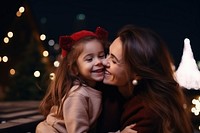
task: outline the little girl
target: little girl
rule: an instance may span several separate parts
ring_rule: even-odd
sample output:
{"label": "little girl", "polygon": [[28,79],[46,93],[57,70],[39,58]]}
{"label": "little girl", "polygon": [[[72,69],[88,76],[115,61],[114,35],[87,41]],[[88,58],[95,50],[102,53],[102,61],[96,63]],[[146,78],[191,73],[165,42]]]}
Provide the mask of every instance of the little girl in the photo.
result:
{"label": "little girl", "polygon": [[95,125],[98,118],[101,112],[101,91],[96,88],[98,82],[103,80],[104,76],[104,67],[102,63],[103,59],[105,58],[104,47],[107,41],[108,36],[108,32],[102,28],[98,27],[95,32],[84,30],[75,33],[70,36],[61,36],[59,40],[60,45],[62,49],[62,59],[59,67],[57,68],[56,73],[55,80],[52,81],[50,85],[47,93],[41,103],[40,108],[46,119],[38,124],[36,128],[36,133],[76,133],[91,132],[95,130]]}

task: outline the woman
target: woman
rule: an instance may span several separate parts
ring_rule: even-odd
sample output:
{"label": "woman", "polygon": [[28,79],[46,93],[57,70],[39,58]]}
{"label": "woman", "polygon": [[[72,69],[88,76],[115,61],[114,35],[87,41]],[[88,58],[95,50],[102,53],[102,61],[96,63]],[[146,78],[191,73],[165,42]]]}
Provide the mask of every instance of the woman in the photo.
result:
{"label": "woman", "polygon": [[[172,60],[170,55],[163,41],[157,34],[152,31],[138,27],[135,27],[131,25],[127,25],[121,29],[121,30],[118,34],[118,36],[111,45],[109,49],[109,54],[104,62],[106,69],[104,80],[103,82],[106,84],[117,86],[118,90],[124,98],[124,101],[120,119],[120,128],[123,129],[127,126],[136,123],[136,125],[132,128],[140,133],[192,133],[192,125],[189,117],[189,113],[183,106],[186,102],[182,91],[180,87],[173,77],[173,71],[171,67]],[[107,110],[103,110],[108,117],[110,115],[106,114]],[[110,108],[105,108],[109,111]],[[104,115],[104,119],[106,119]]]}

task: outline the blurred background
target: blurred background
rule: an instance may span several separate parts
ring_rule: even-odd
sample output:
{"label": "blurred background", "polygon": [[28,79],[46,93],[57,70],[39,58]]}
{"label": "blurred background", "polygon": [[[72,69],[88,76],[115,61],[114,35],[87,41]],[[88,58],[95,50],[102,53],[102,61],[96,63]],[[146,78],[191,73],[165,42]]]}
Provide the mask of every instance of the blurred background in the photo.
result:
{"label": "blurred background", "polygon": [[[94,31],[98,25],[109,31],[109,40],[112,41],[115,37],[118,30],[126,24],[132,24],[152,29],[158,33],[166,41],[168,48],[174,59],[175,63],[174,65],[176,70],[180,64],[184,45],[184,39],[189,38],[194,58],[198,69],[200,68],[200,0],[122,0],[58,0],[20,0],[14,1],[12,0],[0,1],[0,101],[10,101],[41,100],[45,93],[49,82],[53,79],[54,75],[53,70],[60,65],[57,59],[60,55],[60,49],[58,43],[58,39],[60,35],[69,35],[74,32],[80,30],[85,29]],[[185,88],[185,93],[188,99],[188,110],[191,111],[193,123],[196,129],[200,131],[200,92],[199,88],[195,89],[189,89]]]}

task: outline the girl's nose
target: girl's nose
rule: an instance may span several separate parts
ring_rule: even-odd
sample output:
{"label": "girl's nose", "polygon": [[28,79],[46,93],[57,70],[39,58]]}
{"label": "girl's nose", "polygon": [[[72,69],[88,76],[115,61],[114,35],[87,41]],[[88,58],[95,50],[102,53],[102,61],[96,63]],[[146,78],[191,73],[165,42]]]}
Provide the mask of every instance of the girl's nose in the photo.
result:
{"label": "girl's nose", "polygon": [[96,62],[95,64],[98,65],[103,65],[103,60],[98,58],[97,57]]}
{"label": "girl's nose", "polygon": [[103,65],[107,67],[111,66],[110,65],[108,59],[107,58],[103,60]]}

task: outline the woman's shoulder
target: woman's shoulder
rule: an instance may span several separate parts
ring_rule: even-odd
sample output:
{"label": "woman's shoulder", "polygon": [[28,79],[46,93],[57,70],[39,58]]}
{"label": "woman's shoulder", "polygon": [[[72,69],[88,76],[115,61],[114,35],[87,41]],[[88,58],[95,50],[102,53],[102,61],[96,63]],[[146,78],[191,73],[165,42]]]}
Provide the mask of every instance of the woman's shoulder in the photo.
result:
{"label": "woman's shoulder", "polygon": [[[145,103],[144,99],[142,97],[138,96],[134,97],[133,97],[126,102],[124,106],[124,111],[123,111],[121,120],[123,127],[125,127],[131,124],[137,123],[135,129],[137,129],[137,131],[144,131],[142,130],[149,131],[156,131],[160,128],[157,126],[156,128],[155,125],[159,125],[160,122],[161,124],[161,119],[159,115],[148,106]],[[159,124],[156,124],[157,123]]]}
{"label": "woman's shoulder", "polygon": [[124,110],[123,114],[124,118],[133,118],[135,120],[137,119],[140,120],[138,119],[145,120],[143,119],[147,120],[151,120],[153,121],[160,118],[158,114],[147,105],[145,100],[141,97],[143,96],[135,96],[131,98],[125,102],[124,106]]}

